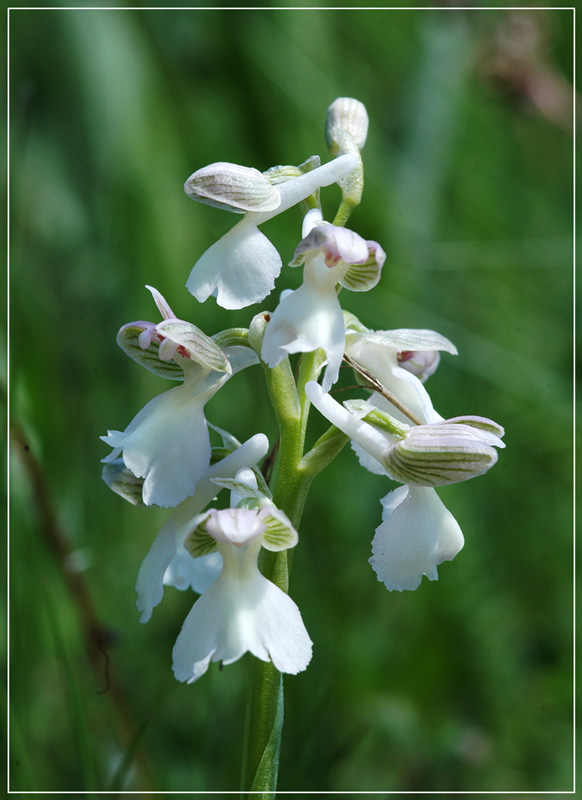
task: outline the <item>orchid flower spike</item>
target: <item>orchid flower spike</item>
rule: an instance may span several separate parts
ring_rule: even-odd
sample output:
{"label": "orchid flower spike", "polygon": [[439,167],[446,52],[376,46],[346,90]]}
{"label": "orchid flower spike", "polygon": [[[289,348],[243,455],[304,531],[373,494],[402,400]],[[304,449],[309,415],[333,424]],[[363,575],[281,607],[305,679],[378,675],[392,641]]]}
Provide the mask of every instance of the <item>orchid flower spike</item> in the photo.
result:
{"label": "orchid flower spike", "polygon": [[267,176],[256,170],[222,162],[208,166],[196,172],[186,181],[185,191],[193,199],[236,212],[245,214],[242,220],[205,252],[192,269],[186,287],[201,303],[214,294],[219,305],[228,309],[239,309],[261,301],[272,291],[283,264],[276,249],[264,234],[259,231],[258,226],[315,193],[320,188],[337,182],[350,173],[358,161],[354,154],[346,154],[304,174],[273,185]]}
{"label": "orchid flower spike", "polygon": [[262,345],[261,358],[271,367],[277,366],[289,353],[314,351],[321,348],[326,353],[327,367],[323,383],[324,391],[328,391],[338,378],[345,347],[345,331],[343,315],[336,289],[338,284],[354,291],[366,291],[378,283],[385,258],[384,252],[378,243],[365,240],[350,230],[323,222],[319,210],[313,208],[305,217],[303,225],[303,238],[296,249],[292,267],[304,263],[303,283],[297,290],[285,294],[267,326]]}
{"label": "orchid flower spike", "polygon": [[425,573],[430,580],[438,579],[437,566],[444,561],[453,559],[463,546],[464,539],[457,522],[437,496],[434,487],[469,479],[487,471],[497,460],[496,447],[503,447],[503,429],[491,420],[479,417],[460,417],[431,424],[410,426],[362,401],[348,401],[342,406],[313,381],[306,384],[306,396],[329,421],[351,438],[353,447],[363,467],[377,474],[384,474],[404,485],[388,494],[381,502],[384,510],[383,523],[376,529],[371,563],[379,578],[389,590],[416,589]]}
{"label": "orchid flower spike", "polygon": [[160,324],[140,321],[123,325],[116,340],[128,355],[156,374],[174,380],[183,380],[182,384],[154,398],[138,413],[124,431],[110,430],[102,439],[114,449],[102,462],[116,462],[121,456],[126,467],[138,478],[143,478],[143,501],[146,505],[175,506],[194,493],[197,483],[207,471],[210,459],[210,443],[204,411],[205,404],[231,376],[241,369],[258,361],[250,348],[235,347],[222,349],[194,325],[177,319],[162,296],[156,290],[150,289],[164,319]]}
{"label": "orchid flower spike", "polygon": [[298,536],[284,514],[270,504],[259,508],[239,507],[220,510],[212,509],[197,518],[195,528],[185,541],[185,547],[195,559],[217,548],[222,557],[223,565],[220,575],[195,603],[184,623],[173,650],[174,674],[179,681],[194,682],[205,673],[211,661],[218,661],[226,665],[234,662],[248,651],[263,661],[271,661],[280,672],[295,674],[305,669],[311,659],[312,643],[306,630],[298,608],[291,598],[259,572],[257,560],[262,545],[271,550],[282,550],[295,545]]}

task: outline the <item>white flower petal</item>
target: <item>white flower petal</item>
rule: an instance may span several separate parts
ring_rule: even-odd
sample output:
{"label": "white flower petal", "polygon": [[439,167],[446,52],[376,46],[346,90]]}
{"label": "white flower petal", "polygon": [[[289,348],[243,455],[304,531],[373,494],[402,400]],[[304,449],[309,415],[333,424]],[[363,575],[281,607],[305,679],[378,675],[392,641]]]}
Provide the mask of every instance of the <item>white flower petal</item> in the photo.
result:
{"label": "white flower petal", "polygon": [[150,285],[146,285],[146,287],[151,293],[158,309],[162,317],[167,320],[170,319],[176,319],[176,316],[163,296],[159,291]]}
{"label": "white flower petal", "polygon": [[236,345],[224,347],[224,352],[230,364],[233,375],[248,367],[253,366],[259,363],[258,355],[249,347]]}
{"label": "white flower petal", "polygon": [[162,354],[162,347],[168,342],[174,345],[174,351],[169,353],[169,358],[173,357],[178,347],[184,348],[181,356],[185,354],[191,359],[201,365],[207,370],[230,373],[231,369],[225,354],[212,338],[203,333],[198,327],[189,322],[171,319],[165,320],[156,326],[156,331],[167,339],[160,346],[160,358],[166,358]]}
{"label": "white flower petal", "polygon": [[268,581],[258,614],[261,622],[260,635],[274,665],[281,673],[296,674],[304,670],[310,662],[312,654],[312,643],[304,624],[298,607],[290,597],[272,583]]}
{"label": "white flower petal", "polygon": [[389,590],[413,590],[418,587],[424,574],[431,580],[438,580],[437,566],[444,561],[453,559],[463,546],[464,540],[459,525],[432,488],[402,486],[390,493],[381,501],[384,508],[383,523],[377,528],[372,547],[373,555],[370,562],[376,573],[379,581],[383,582]]}
{"label": "white flower petal", "polygon": [[380,475],[387,475],[386,470],[378,460],[367,452],[363,447],[353,440],[351,440],[350,445],[352,450],[358,459],[361,466],[373,474]]}
{"label": "white flower petal", "polygon": [[435,331],[424,329],[394,329],[373,331],[369,330],[358,334],[358,338],[365,339],[372,343],[376,343],[399,352],[408,351],[421,351],[442,350],[457,356],[458,351],[454,344],[445,337]]}
{"label": "white flower petal", "polygon": [[377,242],[367,241],[366,244],[368,248],[368,258],[364,261],[356,262],[352,263],[341,281],[341,285],[349,290],[359,292],[368,291],[376,286],[380,281],[382,270],[386,257],[384,250]]}
{"label": "white flower petal", "polygon": [[[179,681],[194,682],[206,671],[210,660],[228,664],[237,660],[247,651],[264,661],[271,660],[279,671],[295,674],[305,668],[311,659],[312,645],[296,605],[287,595],[261,575],[256,567],[256,551],[254,556],[255,566],[252,572],[246,571],[244,581],[230,575],[226,567],[221,575],[197,601],[185,621],[173,650],[174,674]],[[244,558],[246,554],[238,550],[238,555]]]}
{"label": "white flower petal", "polygon": [[287,354],[299,352],[311,352],[320,348],[325,351],[328,364],[324,381],[324,385],[327,391],[337,381],[344,351],[344,327],[342,311],[334,287],[321,291],[305,281],[297,290],[286,295],[275,310],[267,326],[262,346],[261,357],[271,367],[275,367]]}
{"label": "white flower petal", "polygon": [[250,212],[232,229],[205,252],[192,269],[186,285],[188,289],[201,303],[214,294],[218,304],[227,309],[238,309],[261,301],[271,292],[282,265],[281,259],[276,249],[267,238],[256,227],[301,201],[322,187],[338,181],[352,170],[358,160],[352,155],[344,155],[312,171],[278,185],[281,202],[275,210],[254,213]]}
{"label": "white flower petal", "polygon": [[203,526],[206,532],[218,542],[228,543],[239,547],[261,537],[267,528],[255,509],[237,508],[227,508],[221,510],[211,509]]}
{"label": "white flower petal", "polygon": [[313,208],[308,210],[303,219],[302,226],[302,236],[303,240],[313,229],[317,225],[323,221],[323,216],[321,210],[318,208]]}
{"label": "white flower petal", "polygon": [[259,515],[266,525],[266,530],[263,536],[262,544],[265,549],[273,551],[279,551],[294,547],[298,541],[298,534],[286,514],[275,506],[271,504],[265,504],[261,509]]}
{"label": "white flower petal", "polygon": [[426,351],[407,351],[398,353],[398,360],[403,368],[417,377],[424,383],[430,376],[434,374],[440,363],[440,354],[438,350]]}
{"label": "white flower petal", "polygon": [[187,289],[202,303],[211,295],[215,295],[219,305],[228,309],[238,309],[261,301],[274,289],[275,281],[281,270],[282,263],[279,253],[265,235],[260,232],[256,226],[256,214],[249,214],[207,250],[194,266],[186,284]]}
{"label": "white flower petal", "polygon": [[298,245],[295,251],[292,264],[298,263],[304,258],[308,258],[310,254],[321,252],[324,256],[328,266],[339,260],[343,261],[346,265],[366,262],[369,256],[367,242],[356,233],[347,228],[335,226],[327,222],[321,222],[318,224],[310,227],[309,232]]}
{"label": "white flower petal", "polygon": [[179,541],[176,554],[165,572],[163,580],[164,585],[169,585],[181,590],[191,588],[198,594],[203,594],[216,579],[222,570],[222,557],[217,551],[198,558],[193,558]]}
{"label": "white flower petal", "polygon": [[379,464],[380,469],[378,470],[375,463],[372,468],[368,459],[362,460],[362,465],[376,474],[387,473],[383,466],[386,453],[390,445],[398,441],[398,437],[389,434],[367,423],[348,410],[323,391],[322,387],[314,381],[309,381],[305,388],[306,395],[313,405],[333,424],[348,436]]}
{"label": "white flower petal", "polygon": [[[442,418],[434,409],[429,395],[422,383],[415,375],[399,366],[397,359],[397,351],[387,346],[383,341],[348,333],[346,337],[346,354],[360,365],[369,371],[410,410],[424,422],[430,423],[442,420]],[[408,423],[410,420],[384,397],[375,392],[369,400],[377,407],[385,410],[399,420]]]}
{"label": "white flower petal", "polygon": [[[176,554],[178,540],[174,517],[177,512],[181,511],[182,507],[180,506],[157,535],[139,570],[136,586],[138,597],[135,605],[141,613],[140,622],[145,623],[150,619],[153,608],[160,603],[163,595],[163,583],[166,572]],[[194,498],[189,498],[182,506],[191,502]]]}
{"label": "white flower petal", "polygon": [[280,196],[278,191],[265,176],[256,169],[226,162],[217,162],[200,169],[190,176],[184,186],[186,194],[195,200],[215,207],[240,213],[247,211],[272,211],[280,205]]}
{"label": "white flower petal", "polygon": [[[197,482],[206,473],[210,458],[210,442],[204,412],[205,404],[229,378],[231,374],[257,362],[257,357],[250,348],[236,347],[225,348],[224,359],[228,372],[220,374],[202,367],[194,361],[183,359],[183,384],[160,395],[149,402],[135,417],[125,431],[109,431],[107,436],[101,438],[114,449],[104,462],[115,460],[122,452],[124,463],[136,477],[144,478],[143,491],[143,502],[147,505],[155,504],[164,507],[176,506],[195,491]],[[209,340],[219,353],[223,352]],[[171,319],[167,324],[174,324]]]}
{"label": "white flower petal", "polygon": [[102,439],[115,448],[122,448],[124,462],[134,475],[144,478],[143,500],[146,505],[175,506],[194,492],[197,481],[206,473],[210,458],[210,443],[201,398],[192,392],[191,387],[185,383],[154,398],[138,413],[124,432],[111,432]]}

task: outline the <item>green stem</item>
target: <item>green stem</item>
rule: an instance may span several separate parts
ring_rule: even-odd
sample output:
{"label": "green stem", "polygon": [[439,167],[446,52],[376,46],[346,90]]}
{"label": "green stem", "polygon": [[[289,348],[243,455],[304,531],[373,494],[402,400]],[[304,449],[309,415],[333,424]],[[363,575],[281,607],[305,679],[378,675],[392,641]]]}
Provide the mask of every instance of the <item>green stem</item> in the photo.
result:
{"label": "green stem", "polygon": [[243,798],[250,792],[260,792],[259,797],[271,800],[275,795],[277,784],[279,757],[283,717],[283,686],[282,675],[271,662],[264,662],[256,658],[252,658],[250,670],[250,682],[245,723],[242,786]]}
{"label": "green stem", "polygon": [[[263,364],[269,393],[278,423],[280,438],[277,469],[273,489],[273,503],[288,515],[295,528],[299,526],[313,472],[301,469],[309,406],[304,390],[305,385],[309,380],[316,379],[322,364],[321,354],[311,353],[303,356],[296,385],[288,358],[272,370]],[[259,792],[259,797],[272,798],[276,790],[283,717],[283,677],[271,663],[254,658],[252,662],[245,725],[242,779],[242,793]],[[283,591],[288,592],[289,557],[287,551],[271,552],[263,550],[261,566],[263,574]]]}
{"label": "green stem", "polygon": [[354,209],[359,204],[350,198],[346,199],[342,199],[342,200],[335,217],[333,223],[336,226],[344,227]]}

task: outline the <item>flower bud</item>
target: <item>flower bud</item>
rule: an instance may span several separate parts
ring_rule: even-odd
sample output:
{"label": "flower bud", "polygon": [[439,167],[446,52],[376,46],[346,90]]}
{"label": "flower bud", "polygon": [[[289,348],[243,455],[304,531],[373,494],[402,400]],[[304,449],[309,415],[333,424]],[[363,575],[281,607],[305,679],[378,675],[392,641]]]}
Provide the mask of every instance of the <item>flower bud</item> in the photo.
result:
{"label": "flower bud", "polygon": [[343,150],[342,134],[349,135],[359,150],[363,149],[366,140],[368,128],[368,116],[365,106],[359,101],[353,98],[345,97],[340,97],[333,102],[328,109],[327,114],[325,134],[328,148],[334,156]]}
{"label": "flower bud", "polygon": [[271,319],[271,313],[266,311],[257,314],[252,320],[249,327],[248,341],[251,348],[259,355],[261,352],[262,345],[267,326]]}
{"label": "flower bud", "polygon": [[184,186],[185,193],[195,200],[215,207],[232,211],[236,213],[253,212],[267,212],[275,210],[280,205],[281,197],[278,189],[273,186],[267,177],[255,169],[226,162],[217,162],[198,170],[189,177]]}

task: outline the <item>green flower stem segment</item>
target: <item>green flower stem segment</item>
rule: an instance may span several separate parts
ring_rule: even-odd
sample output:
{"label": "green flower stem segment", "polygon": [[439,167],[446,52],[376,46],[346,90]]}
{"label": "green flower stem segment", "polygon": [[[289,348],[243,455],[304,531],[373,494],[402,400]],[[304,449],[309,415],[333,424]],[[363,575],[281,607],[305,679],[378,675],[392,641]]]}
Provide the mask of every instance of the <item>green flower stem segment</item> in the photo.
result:
{"label": "green flower stem segment", "polygon": [[[277,469],[273,489],[273,503],[286,513],[297,530],[299,525],[311,481],[315,476],[339,451],[348,438],[341,434],[336,437],[335,446],[321,446],[321,438],[307,460],[303,456],[305,435],[310,404],[303,389],[308,381],[317,379],[325,358],[321,352],[303,354],[296,384],[288,357],[272,370],[263,363],[269,394],[279,426],[280,440]],[[242,778],[242,793],[259,792],[261,797],[274,797],[276,789],[283,718],[283,677],[271,663],[253,659],[252,663],[245,726]],[[271,552],[264,551],[261,568],[264,575],[282,590],[288,591],[289,564],[287,551]],[[263,313],[255,317],[249,330],[249,344],[260,354],[262,340],[269,317]]]}
{"label": "green flower stem segment", "polygon": [[[280,746],[283,721],[283,680],[282,675],[271,662],[264,662],[254,657],[251,662],[251,670],[245,722],[243,764],[241,785],[243,797],[274,798],[277,786]],[[250,796],[248,792],[261,792]]]}

